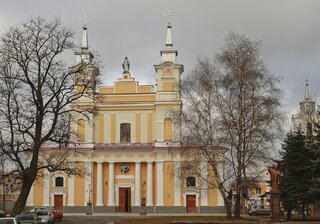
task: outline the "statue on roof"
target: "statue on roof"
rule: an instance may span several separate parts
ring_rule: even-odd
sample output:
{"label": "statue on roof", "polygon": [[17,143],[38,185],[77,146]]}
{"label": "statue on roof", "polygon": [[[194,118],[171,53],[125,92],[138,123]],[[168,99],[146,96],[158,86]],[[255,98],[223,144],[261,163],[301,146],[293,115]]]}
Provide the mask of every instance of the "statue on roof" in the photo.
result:
{"label": "statue on roof", "polygon": [[129,73],[130,65],[130,63],[127,57],[126,56],[122,65],[123,69],[123,73],[126,74],[124,73]]}

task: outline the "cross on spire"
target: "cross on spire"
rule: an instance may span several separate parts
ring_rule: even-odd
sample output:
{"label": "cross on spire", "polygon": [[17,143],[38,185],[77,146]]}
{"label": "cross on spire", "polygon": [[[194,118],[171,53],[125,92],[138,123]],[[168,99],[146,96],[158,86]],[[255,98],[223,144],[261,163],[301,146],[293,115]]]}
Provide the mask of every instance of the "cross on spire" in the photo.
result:
{"label": "cross on spire", "polygon": [[80,16],[79,20],[83,20],[83,27],[87,27],[87,23],[89,19],[90,20],[92,19],[87,17],[87,13],[84,13],[84,15],[82,19]]}
{"label": "cross on spire", "polygon": [[172,13],[171,14],[170,9],[168,9],[167,14],[163,14],[164,17],[168,17],[168,24],[171,24],[171,18],[175,16],[176,15]]}

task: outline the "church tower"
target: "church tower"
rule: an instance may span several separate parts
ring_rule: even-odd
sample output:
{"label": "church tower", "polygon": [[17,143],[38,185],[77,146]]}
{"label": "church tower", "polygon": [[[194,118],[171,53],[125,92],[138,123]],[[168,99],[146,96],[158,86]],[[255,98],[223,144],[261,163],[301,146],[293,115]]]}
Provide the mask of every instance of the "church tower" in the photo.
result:
{"label": "church tower", "polygon": [[75,66],[70,68],[70,73],[73,75],[74,85],[73,95],[78,99],[74,101],[72,105],[73,106],[77,107],[76,110],[80,110],[80,105],[85,105],[85,109],[86,111],[81,114],[76,112],[72,112],[71,115],[73,119],[73,123],[71,125],[71,130],[74,130],[74,142],[76,142],[79,147],[92,147],[95,141],[93,128],[92,122],[94,114],[88,111],[93,111],[95,106],[95,102],[94,95],[96,91],[96,79],[99,74],[99,68],[94,64],[93,59],[94,57],[92,53],[89,49],[88,40],[88,34],[86,20],[86,15],[84,21],[82,39],[80,47],[75,53],[75,58],[76,62]]}
{"label": "church tower", "polygon": [[[156,134],[155,145],[160,147],[163,146],[167,147],[170,146],[180,146],[180,134],[181,130],[180,121],[180,113],[182,105],[180,94],[180,77],[184,70],[183,65],[177,63],[177,59],[178,51],[173,47],[172,32],[172,26],[170,21],[167,26],[166,41],[164,49],[160,51],[161,59],[161,63],[155,66],[157,86],[156,99],[156,117],[157,121],[156,128],[157,132]],[[175,133],[173,133],[169,130],[175,130]]]}
{"label": "church tower", "polygon": [[316,122],[317,122],[316,110],[315,101],[312,101],[310,95],[309,88],[309,84],[308,80],[305,81],[304,100],[299,103],[299,113],[297,114],[293,114],[292,116],[293,130],[297,131],[299,127],[300,127],[303,134],[308,135],[306,136],[312,135],[313,131],[313,127],[315,123]]}

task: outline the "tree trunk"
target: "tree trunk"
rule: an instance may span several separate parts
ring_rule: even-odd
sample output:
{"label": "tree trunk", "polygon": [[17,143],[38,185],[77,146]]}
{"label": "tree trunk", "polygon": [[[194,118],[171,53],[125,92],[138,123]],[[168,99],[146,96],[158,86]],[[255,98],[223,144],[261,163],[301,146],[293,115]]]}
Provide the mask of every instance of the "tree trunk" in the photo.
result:
{"label": "tree trunk", "polygon": [[26,172],[25,176],[23,179],[23,183],[21,189],[20,194],[12,210],[11,215],[13,217],[14,217],[19,214],[24,210],[29,193],[35,179],[36,175],[36,170],[34,174],[34,172]]}
{"label": "tree trunk", "polygon": [[287,220],[291,220],[292,214],[292,210],[290,209],[288,209],[287,214]]}
{"label": "tree trunk", "polygon": [[305,210],[305,203],[302,203],[302,220],[305,220],[306,219]]}
{"label": "tree trunk", "polygon": [[235,209],[234,214],[235,218],[238,218],[236,219],[240,218],[240,193],[238,190],[235,197]]}
{"label": "tree trunk", "polygon": [[232,217],[232,198],[231,200],[227,198],[224,198],[225,210],[226,214],[228,219],[231,219]]}

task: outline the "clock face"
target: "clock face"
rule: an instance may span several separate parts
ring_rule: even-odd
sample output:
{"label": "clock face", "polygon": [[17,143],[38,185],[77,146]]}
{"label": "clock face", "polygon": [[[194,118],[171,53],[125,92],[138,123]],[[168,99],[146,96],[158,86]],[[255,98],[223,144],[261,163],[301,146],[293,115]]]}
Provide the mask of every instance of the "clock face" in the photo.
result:
{"label": "clock face", "polygon": [[125,173],[124,174],[129,172],[130,168],[130,166],[126,164],[122,164],[120,167],[120,169],[121,173]]}
{"label": "clock face", "polygon": [[168,66],[164,67],[164,75],[167,76],[171,76],[172,74],[172,67],[171,66]]}

